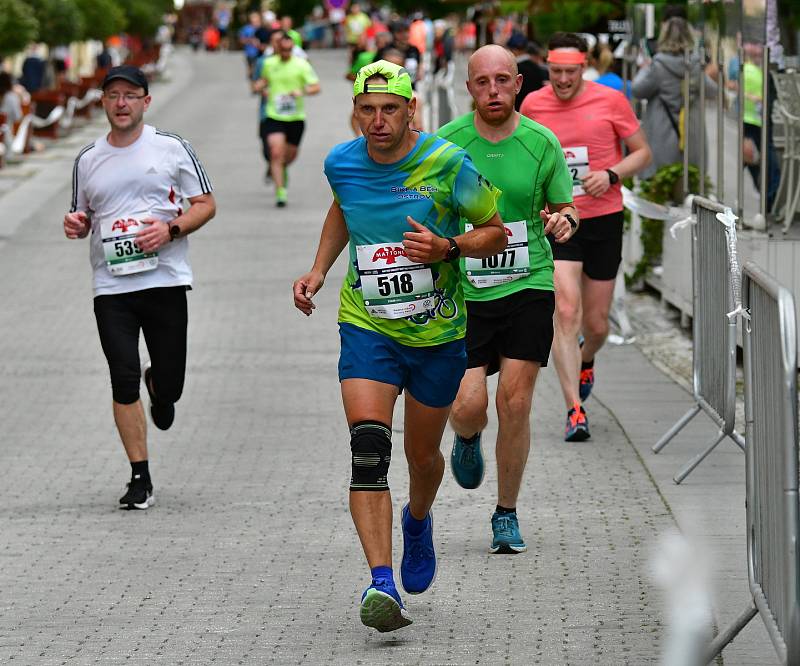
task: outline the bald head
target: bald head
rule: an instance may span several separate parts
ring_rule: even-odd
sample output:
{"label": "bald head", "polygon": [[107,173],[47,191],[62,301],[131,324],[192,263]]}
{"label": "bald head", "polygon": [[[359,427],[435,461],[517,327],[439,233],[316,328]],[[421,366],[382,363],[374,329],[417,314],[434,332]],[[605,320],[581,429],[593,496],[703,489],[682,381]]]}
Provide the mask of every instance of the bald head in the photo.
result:
{"label": "bald head", "polygon": [[481,132],[482,128],[495,133],[501,128],[513,130],[518,121],[514,106],[516,96],[520,90],[523,78],[518,72],[516,60],[511,52],[499,45],[488,45],[476,50],[469,59],[467,88],[475,103],[476,119],[476,128]]}
{"label": "bald head", "polygon": [[472,79],[476,71],[490,69],[490,70],[505,69],[514,77],[518,74],[518,70],[516,60],[513,54],[507,48],[494,44],[482,46],[470,56],[468,63],[468,79]]}

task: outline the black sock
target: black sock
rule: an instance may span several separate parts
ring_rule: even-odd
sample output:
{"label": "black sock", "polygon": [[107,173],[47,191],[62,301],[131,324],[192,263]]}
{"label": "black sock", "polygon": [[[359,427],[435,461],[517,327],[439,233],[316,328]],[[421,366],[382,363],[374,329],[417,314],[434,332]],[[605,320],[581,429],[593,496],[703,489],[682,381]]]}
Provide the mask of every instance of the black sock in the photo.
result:
{"label": "black sock", "polygon": [[594,363],[594,359],[593,359],[589,361],[582,361],[581,366],[581,370],[584,370],[593,368]]}
{"label": "black sock", "polygon": [[496,513],[503,515],[504,514],[516,513],[516,508],[509,508],[503,507],[498,504],[497,506],[496,504]]}
{"label": "black sock", "polygon": [[131,462],[132,474],[132,478],[135,478],[137,475],[145,481],[149,483],[150,481],[150,477],[148,465],[148,460],[136,462]]}

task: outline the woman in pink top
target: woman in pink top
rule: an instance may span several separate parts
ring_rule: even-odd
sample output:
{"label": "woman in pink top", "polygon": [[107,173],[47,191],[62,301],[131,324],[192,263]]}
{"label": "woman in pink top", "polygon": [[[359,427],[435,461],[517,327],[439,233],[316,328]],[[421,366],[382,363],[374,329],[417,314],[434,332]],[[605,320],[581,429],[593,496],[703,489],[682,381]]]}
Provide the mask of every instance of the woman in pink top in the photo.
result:
{"label": "woman in pink top", "polygon": [[[623,207],[620,180],[637,173],[651,162],[650,148],[629,103],[621,93],[606,86],[583,80],[588,46],[582,37],[572,33],[556,33],[549,42],[548,65],[551,84],[529,94],[522,103],[521,113],[551,129],[560,141],[573,177],[573,199],[582,219],[578,230],[565,244],[552,244],[555,263],[556,312],[553,353],[568,412],[565,437],[568,442],[589,439],[588,421],[582,403],[590,394],[594,381],[594,358],[608,336],[608,316],[613,296],[614,284],[621,258],[623,223]],[[583,332],[584,346],[579,347],[578,336]],[[622,142],[629,153],[623,157]]]}

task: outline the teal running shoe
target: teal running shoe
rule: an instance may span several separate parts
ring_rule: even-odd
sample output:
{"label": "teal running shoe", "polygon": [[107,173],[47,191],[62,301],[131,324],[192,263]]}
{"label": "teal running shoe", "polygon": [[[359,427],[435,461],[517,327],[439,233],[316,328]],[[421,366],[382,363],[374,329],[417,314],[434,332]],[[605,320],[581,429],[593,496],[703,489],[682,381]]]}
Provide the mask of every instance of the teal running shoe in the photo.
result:
{"label": "teal running shoe", "polygon": [[380,632],[390,632],[412,624],[412,619],[404,606],[394,585],[385,580],[373,580],[371,585],[363,593],[360,605],[360,619],[365,626],[373,628]]}
{"label": "teal running shoe", "polygon": [[432,532],[433,519],[430,511],[426,520],[426,525],[421,534],[413,536],[408,529],[410,515],[408,503],[402,509],[401,520],[404,546],[400,572],[402,587],[410,594],[420,594],[428,589],[435,579],[437,564],[433,543]]}
{"label": "teal running shoe", "polygon": [[489,552],[493,554],[515,554],[525,552],[527,547],[519,531],[519,523],[516,513],[508,513],[502,514],[495,512],[491,519],[493,535],[493,540]]}
{"label": "teal running shoe", "polygon": [[481,446],[481,433],[479,432],[471,438],[464,438],[456,433],[450,458],[452,472],[457,484],[466,489],[474,489],[481,485],[484,475],[484,461]]}

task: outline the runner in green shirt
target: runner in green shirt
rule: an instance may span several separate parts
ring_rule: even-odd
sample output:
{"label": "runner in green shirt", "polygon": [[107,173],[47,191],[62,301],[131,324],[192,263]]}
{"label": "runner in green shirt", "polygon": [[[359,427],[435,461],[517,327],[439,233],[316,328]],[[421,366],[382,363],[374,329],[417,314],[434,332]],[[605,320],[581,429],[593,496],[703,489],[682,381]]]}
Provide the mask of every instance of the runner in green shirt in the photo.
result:
{"label": "runner in green shirt", "polygon": [[287,168],[296,159],[305,124],[304,96],[320,93],[319,79],[308,61],[293,55],[294,41],[286,31],[279,37],[277,53],[264,61],[259,79],[253,87],[266,96],[265,119],[261,130],[266,134],[269,148],[271,175],[276,187],[276,204],[280,207],[287,205]]}
{"label": "runner in green shirt", "polygon": [[503,192],[497,205],[509,239],[506,250],[490,258],[461,260],[462,282],[468,311],[467,336],[468,367],[449,419],[456,434],[450,463],[457,482],[464,488],[476,488],[482,481],[484,470],[480,436],[487,423],[487,375],[500,371],[496,401],[499,425],[496,453],[498,468],[498,503],[492,519],[493,538],[490,553],[516,553],[526,551],[516,513],[516,503],[530,446],[529,420],[534,386],[540,367],[546,366],[553,337],[554,288],[552,252],[546,235],[553,234],[557,243],[566,241],[577,228],[577,212],[572,203],[572,181],[560,144],[551,131],[515,111],[514,102],[522,83],[513,54],[497,44],[478,49],[469,60],[467,88],[474,100],[476,110],[443,126],[438,135],[466,149],[479,172]]}

